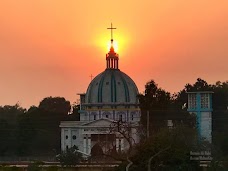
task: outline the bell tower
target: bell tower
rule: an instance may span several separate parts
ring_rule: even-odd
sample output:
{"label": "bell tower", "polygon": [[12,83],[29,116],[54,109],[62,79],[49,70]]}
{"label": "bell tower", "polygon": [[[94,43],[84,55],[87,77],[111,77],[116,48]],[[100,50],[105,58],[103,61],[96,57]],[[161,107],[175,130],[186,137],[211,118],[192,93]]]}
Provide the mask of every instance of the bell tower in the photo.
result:
{"label": "bell tower", "polygon": [[119,55],[115,52],[113,44],[113,29],[117,29],[113,27],[111,22],[111,27],[106,29],[110,29],[111,31],[111,46],[109,51],[106,55],[106,69],[118,69],[119,67],[118,65]]}

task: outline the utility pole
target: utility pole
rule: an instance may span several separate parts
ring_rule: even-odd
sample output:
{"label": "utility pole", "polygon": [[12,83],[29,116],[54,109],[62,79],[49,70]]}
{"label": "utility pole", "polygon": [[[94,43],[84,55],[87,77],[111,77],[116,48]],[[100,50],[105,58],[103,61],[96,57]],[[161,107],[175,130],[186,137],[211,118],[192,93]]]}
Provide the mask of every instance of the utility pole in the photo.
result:
{"label": "utility pole", "polygon": [[149,138],[149,110],[147,110],[147,138]]}

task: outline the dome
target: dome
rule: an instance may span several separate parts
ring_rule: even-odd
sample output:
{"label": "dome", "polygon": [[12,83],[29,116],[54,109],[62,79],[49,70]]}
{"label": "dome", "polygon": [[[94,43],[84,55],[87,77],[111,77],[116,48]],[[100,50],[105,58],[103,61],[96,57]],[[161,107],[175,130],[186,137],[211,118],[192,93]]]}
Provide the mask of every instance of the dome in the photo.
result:
{"label": "dome", "polygon": [[100,103],[107,104],[120,103],[137,104],[138,102],[137,98],[138,92],[136,85],[132,79],[127,75],[123,72],[118,69],[107,68],[107,69],[98,75],[93,79],[88,87],[86,94],[85,101],[85,103],[93,104]]}
{"label": "dome", "polygon": [[137,94],[138,96],[138,90],[135,83],[134,82],[129,76],[119,70],[119,55],[115,52],[113,44],[112,31],[113,28],[111,23],[111,28],[107,28],[112,30],[111,31],[111,46],[109,51],[106,55],[106,70],[101,73],[94,78],[91,82],[87,90],[85,97],[85,103],[89,105],[89,106],[98,104],[101,105],[109,104],[120,105],[124,104],[129,105],[138,105]]}

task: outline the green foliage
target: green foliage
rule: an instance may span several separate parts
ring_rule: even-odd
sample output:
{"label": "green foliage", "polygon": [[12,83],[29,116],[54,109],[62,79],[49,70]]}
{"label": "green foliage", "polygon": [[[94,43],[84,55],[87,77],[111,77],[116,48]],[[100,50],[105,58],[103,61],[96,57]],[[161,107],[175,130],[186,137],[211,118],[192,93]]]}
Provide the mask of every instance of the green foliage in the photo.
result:
{"label": "green foliage", "polygon": [[194,84],[187,83],[184,88],[177,93],[173,95],[172,100],[173,98],[173,105],[177,108],[181,109],[183,105],[187,103],[188,99],[187,98],[187,92],[205,91],[213,91],[212,86],[210,85],[204,80],[200,78],[198,78]]}
{"label": "green foliage", "polygon": [[18,116],[17,121],[17,127],[16,133],[15,135],[17,139],[16,154],[19,156],[21,156],[29,154],[32,150],[32,146],[33,140],[36,135],[36,131],[31,121],[31,117],[26,113],[27,114],[22,114]]}
{"label": "green foliage", "polygon": [[16,167],[17,166],[8,167],[10,166],[1,166],[0,164],[0,171],[20,171],[20,168]]}
{"label": "green foliage", "polygon": [[139,95],[140,107],[145,110],[149,110],[153,108],[154,110],[159,109],[166,109],[168,108],[170,104],[170,100],[171,98],[170,93],[160,88],[158,88],[158,86],[155,82],[154,80],[150,80],[152,81],[147,82],[145,86],[145,93],[144,95],[142,94]]}
{"label": "green foliage", "polygon": [[195,130],[189,127],[181,125],[173,129],[162,129],[156,134],[152,136],[148,140],[136,147],[137,153],[132,157],[133,165],[130,170],[144,171],[147,170],[148,162],[151,157],[153,157],[151,163],[152,161],[152,170],[187,170],[190,168],[198,168],[195,162],[190,161],[190,154],[189,152],[193,149],[197,149],[197,134]]}
{"label": "green foliage", "polygon": [[22,108],[17,104],[13,106],[7,105],[3,106],[5,107],[0,107],[0,149],[0,156],[8,156],[13,154],[14,152],[15,154],[17,143],[17,124],[18,124],[17,120],[19,116],[25,114],[26,110]]}
{"label": "green foliage", "polygon": [[27,171],[40,171],[41,169],[39,165],[40,164],[33,162],[35,163],[30,163],[27,168]]}
{"label": "green foliage", "polygon": [[49,166],[48,168],[47,166],[47,171],[58,171],[59,167],[57,166]]}
{"label": "green foliage", "polygon": [[[125,171],[126,169],[127,164],[128,163],[124,162],[122,163],[117,167],[115,167],[114,171]],[[131,169],[129,170],[133,170],[135,169]],[[133,165],[132,168],[134,167]]]}
{"label": "green foliage", "polygon": [[65,98],[61,97],[48,97],[44,98],[41,102],[40,101],[39,108],[49,112],[58,113],[62,113],[66,115],[67,115],[71,108],[70,102],[65,100]]}
{"label": "green foliage", "polygon": [[0,156],[54,156],[60,152],[60,130],[59,125],[61,121],[66,120],[76,120],[78,117],[78,106],[76,105],[73,106],[73,112],[70,116],[68,113],[71,107],[70,102],[66,100],[62,97],[48,97],[43,99],[40,103],[39,107],[31,106],[28,111],[17,104],[13,106],[7,105],[3,107],[0,106]]}
{"label": "green foliage", "polygon": [[[161,88],[160,89],[153,79],[145,85],[145,95],[141,94],[139,95],[139,99],[141,111],[141,122],[144,127],[146,127],[147,121],[147,113],[149,110],[149,120],[150,126],[149,128],[151,133],[157,132],[160,129],[167,126],[167,120],[172,120],[176,126],[177,124],[183,123],[190,126],[194,127],[195,125],[195,116],[189,114],[186,110],[182,110],[178,105],[176,105],[175,101],[171,96],[169,92],[167,92]],[[185,102],[186,104],[187,100],[187,98]]]}
{"label": "green foliage", "polygon": [[175,104],[180,107],[185,103],[187,102],[187,94],[186,92],[205,91],[212,91],[214,92],[213,97],[213,109],[216,110],[226,110],[228,105],[228,81],[224,82],[217,81],[215,84],[209,84],[204,80],[200,78],[198,78],[194,84],[189,84],[189,83],[185,85],[184,89],[179,92],[172,97],[175,99]]}
{"label": "green foliage", "polygon": [[27,171],[38,171],[42,170],[42,166],[44,165],[44,162],[40,161],[35,161],[31,163],[28,165]]}
{"label": "green foliage", "polygon": [[82,159],[82,154],[76,151],[79,149],[77,147],[73,147],[73,148],[68,149],[57,156],[57,160],[61,163],[62,166],[74,166],[78,164],[83,158]]}
{"label": "green foliage", "polygon": [[6,155],[5,154],[10,147],[9,146],[8,141],[10,138],[9,139],[10,128],[6,120],[1,119],[0,122],[0,140],[1,138],[0,145],[0,156]]}
{"label": "green foliage", "polygon": [[42,154],[42,155],[49,154],[54,155],[55,152],[53,151],[54,149],[58,151],[59,151],[60,145],[60,130],[59,125],[61,121],[64,117],[64,114],[59,113],[55,113],[43,110],[39,108],[29,110],[27,114],[30,118],[31,126],[30,128],[35,130],[35,135],[32,139],[32,144],[31,148],[35,150],[32,151],[37,155]]}
{"label": "green foliage", "polygon": [[214,93],[213,98],[213,106],[214,110],[227,110],[228,102],[228,81],[224,82],[219,82],[219,81],[214,85],[212,85],[212,89]]}

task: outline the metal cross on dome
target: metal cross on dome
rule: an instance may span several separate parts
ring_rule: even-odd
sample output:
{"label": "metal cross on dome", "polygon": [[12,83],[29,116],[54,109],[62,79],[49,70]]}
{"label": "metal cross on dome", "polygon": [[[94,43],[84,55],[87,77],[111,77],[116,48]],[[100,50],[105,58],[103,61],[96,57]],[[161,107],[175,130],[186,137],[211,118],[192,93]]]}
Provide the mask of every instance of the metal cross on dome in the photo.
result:
{"label": "metal cross on dome", "polygon": [[115,29],[117,28],[113,28],[112,24],[111,22],[111,27],[106,29],[110,29],[111,31],[111,41],[113,41],[113,29]]}
{"label": "metal cross on dome", "polygon": [[93,76],[92,73],[89,77],[91,78],[91,82],[93,80]]}

